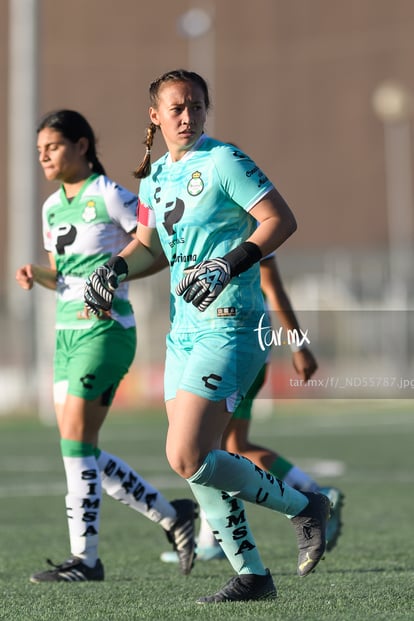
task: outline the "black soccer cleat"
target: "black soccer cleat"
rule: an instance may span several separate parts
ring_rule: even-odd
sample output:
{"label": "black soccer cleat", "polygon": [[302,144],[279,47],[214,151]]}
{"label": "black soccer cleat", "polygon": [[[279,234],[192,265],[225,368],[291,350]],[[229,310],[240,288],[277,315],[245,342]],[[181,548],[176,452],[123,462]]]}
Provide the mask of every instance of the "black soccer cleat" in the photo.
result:
{"label": "black soccer cleat", "polygon": [[267,568],[265,575],[245,574],[238,575],[231,578],[221,590],[210,596],[202,597],[197,600],[199,604],[256,600],[275,599],[278,595],[271,574]]}
{"label": "black soccer cleat", "polygon": [[30,578],[31,583],[50,582],[73,582],[100,581],[104,580],[104,568],[99,558],[96,563],[95,567],[91,568],[84,564],[80,558],[74,556],[58,565],[54,564],[49,558],[47,562],[53,569],[33,574]]}
{"label": "black soccer cleat", "polygon": [[196,543],[195,538],[195,520],[198,516],[198,505],[193,501],[189,499],[174,500],[170,503],[175,507],[177,514],[177,520],[169,531],[166,531],[167,539],[173,546],[174,551],[177,553],[180,570],[184,575],[189,575],[194,564]]}
{"label": "black soccer cleat", "polygon": [[308,575],[316,566],[323,557],[326,547],[326,525],[329,517],[330,505],[329,499],[324,494],[309,492],[301,492],[308,498],[309,502],[307,506],[298,515],[290,520],[295,529],[299,551],[297,573],[302,577]]}

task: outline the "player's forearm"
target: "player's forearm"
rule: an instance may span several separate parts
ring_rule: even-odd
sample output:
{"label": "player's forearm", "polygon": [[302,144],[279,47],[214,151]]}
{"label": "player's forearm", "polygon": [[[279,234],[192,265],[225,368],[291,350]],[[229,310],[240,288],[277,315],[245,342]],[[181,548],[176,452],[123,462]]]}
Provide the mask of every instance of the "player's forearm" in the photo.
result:
{"label": "player's forearm", "polygon": [[29,264],[18,270],[16,278],[22,288],[27,289],[31,289],[35,283],[36,283],[46,288],[54,290],[56,289],[56,281],[57,273],[55,269],[51,268],[32,264]]}
{"label": "player's forearm", "polygon": [[266,289],[266,284],[264,287],[262,279],[262,289],[265,295],[267,304],[270,310],[277,313],[279,323],[287,330],[299,330],[300,326],[292,306],[289,298],[284,290],[276,290],[272,288]]}
{"label": "player's forearm", "polygon": [[289,218],[285,219],[281,219],[276,216],[261,222],[257,229],[248,240],[254,243],[260,248],[262,256],[265,256],[271,253],[282,245],[296,230],[296,220]]}
{"label": "player's forearm", "polygon": [[279,308],[276,312],[278,317],[279,322],[283,327],[287,331],[293,331],[300,332],[300,326],[295,314],[292,309],[283,308]]}
{"label": "player's forearm", "polygon": [[275,258],[272,256],[264,259],[260,264],[261,284],[262,290],[265,296],[267,304],[270,310],[277,313],[279,323],[287,330],[301,329],[289,297],[284,287]]}
{"label": "player's forearm", "polygon": [[52,268],[34,265],[33,268],[33,274],[34,282],[46,288],[54,290],[56,287],[57,272]]}
{"label": "player's forearm", "polygon": [[158,258],[154,260],[151,266],[143,271],[141,271],[137,274],[131,277],[128,277],[128,280],[137,279],[143,278],[157,273],[163,270],[170,265],[164,253],[161,253]]}
{"label": "player's forearm", "polygon": [[120,252],[118,256],[122,257],[125,261],[128,267],[128,279],[136,278],[140,276],[147,275],[150,273],[155,273],[156,269],[152,272],[153,269],[159,257],[159,252],[156,253],[137,239],[135,239]]}
{"label": "player's forearm", "polygon": [[271,253],[282,244],[296,231],[297,227],[295,216],[279,193],[274,189],[261,201],[251,210],[251,215],[258,220],[259,225],[248,240],[256,244],[259,248],[263,257]]}

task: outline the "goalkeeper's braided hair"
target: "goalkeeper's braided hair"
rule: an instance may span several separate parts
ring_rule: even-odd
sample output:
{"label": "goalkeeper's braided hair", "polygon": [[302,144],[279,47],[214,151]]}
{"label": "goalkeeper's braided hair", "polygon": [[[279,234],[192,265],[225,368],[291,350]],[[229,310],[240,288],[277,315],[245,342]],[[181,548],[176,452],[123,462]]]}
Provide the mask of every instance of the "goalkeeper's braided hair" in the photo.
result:
{"label": "goalkeeper's braided hair", "polygon": [[150,173],[151,165],[151,150],[153,143],[154,137],[157,127],[155,124],[152,123],[148,126],[146,134],[146,138],[144,142],[146,149],[144,158],[139,166],[134,170],[133,175],[135,178],[140,179],[147,177]]}
{"label": "goalkeeper's braided hair", "polygon": [[[178,69],[164,73],[150,84],[149,93],[151,106],[156,109],[158,106],[160,89],[166,82],[188,82],[193,83],[199,86],[203,92],[206,111],[210,106],[210,98],[207,84],[203,78],[198,74],[194,72],[182,69]],[[144,141],[146,148],[145,154],[142,161],[133,172],[133,176],[138,179],[146,178],[150,173],[151,167],[151,151],[155,133],[158,127],[152,123],[147,127],[146,137]]]}
{"label": "goalkeeper's braided hair", "polygon": [[53,129],[61,134],[68,140],[75,144],[82,138],[88,139],[88,148],[86,154],[86,158],[93,173],[106,175],[106,172],[97,155],[97,141],[93,129],[83,115],[76,111],[65,109],[60,109],[48,113],[42,118],[37,128],[37,135],[42,130],[46,128]]}

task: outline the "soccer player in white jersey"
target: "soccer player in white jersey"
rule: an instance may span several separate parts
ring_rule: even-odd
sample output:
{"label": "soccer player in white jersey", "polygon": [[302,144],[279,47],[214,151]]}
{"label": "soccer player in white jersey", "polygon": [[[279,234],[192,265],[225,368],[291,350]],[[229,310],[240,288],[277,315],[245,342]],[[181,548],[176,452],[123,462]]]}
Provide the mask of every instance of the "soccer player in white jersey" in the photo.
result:
{"label": "soccer player in white jersey", "polygon": [[193,566],[195,502],[189,498],[170,502],[120,458],[99,448],[99,432],[113,400],[117,387],[133,361],[136,347],[136,331],[133,311],[128,298],[128,283],[122,283],[116,291],[111,318],[104,314],[99,317],[86,311],[83,299],[85,280],[89,273],[104,260],[120,250],[134,237],[137,225],[137,196],[107,177],[97,156],[94,132],[85,118],[74,110],[58,110],[46,115],[38,125],[37,142],[40,163],[47,180],[60,182],[60,187],[44,202],[42,214],[44,246],[49,256],[49,267],[27,264],[17,270],[16,279],[22,288],[29,290],[36,283],[56,291],[56,338],[54,362],[54,401],[67,484],[66,503],[71,557],[51,569],[34,574],[30,578],[32,582],[89,581],[104,580],[104,567],[98,556],[98,545],[102,490],[161,526],[178,554],[182,573],[188,574]]}
{"label": "soccer player in white jersey", "polygon": [[[172,469],[187,481],[236,574],[221,590],[196,600],[204,604],[228,601],[246,601],[276,597],[276,590],[270,571],[264,567],[247,519],[243,502],[247,501],[287,515],[294,527],[299,548],[298,571],[300,576],[308,575],[322,558],[326,547],[325,531],[330,502],[323,494],[297,491],[255,465],[244,457],[221,450],[221,438],[234,410],[245,395],[266,359],[268,353],[260,347],[257,331],[258,322],[265,309],[260,287],[259,260],[283,243],[296,230],[296,221],[286,202],[261,170],[245,153],[205,135],[204,127],[210,102],[207,84],[199,74],[185,70],[174,70],[159,77],[150,86],[150,124],[147,131],[145,158],[134,174],[142,179],[139,194],[139,222],[136,240],[92,273],[85,286],[85,302],[94,312],[110,311],[118,285],[127,277],[133,277],[151,267],[163,250],[169,262],[171,275],[171,328],[168,335],[165,371],[165,399],[169,425],[165,452]],[[168,148],[167,154],[151,165],[150,155],[154,134],[159,128]]]}

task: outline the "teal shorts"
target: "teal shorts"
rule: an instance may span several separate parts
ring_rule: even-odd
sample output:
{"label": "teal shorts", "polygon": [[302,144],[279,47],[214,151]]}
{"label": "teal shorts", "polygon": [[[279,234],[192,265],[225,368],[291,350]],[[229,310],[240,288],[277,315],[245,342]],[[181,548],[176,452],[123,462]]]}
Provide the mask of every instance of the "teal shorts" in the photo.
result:
{"label": "teal shorts", "polygon": [[215,331],[209,330],[186,334],[174,334],[170,333],[167,337],[167,350],[164,380],[165,396],[165,401],[175,398],[177,390],[184,390],[212,401],[227,400],[227,411],[233,412],[245,395],[267,358],[268,352],[262,350],[259,344],[256,332],[250,328],[233,328],[228,330]]}
{"label": "teal shorts", "polygon": [[242,400],[232,416],[232,419],[246,420],[250,420],[252,415],[252,408],[254,400],[264,384],[266,376],[267,368],[267,364],[265,363],[259,372],[248,391],[244,399]]}
{"label": "teal shorts", "polygon": [[95,321],[92,328],[80,330],[57,330],[54,360],[54,386],[63,385],[66,393],[88,400],[94,400],[102,395],[102,405],[110,405],[120,381],[127,372],[135,356],[136,344],[136,331],[135,327],[125,329],[115,320]]}

